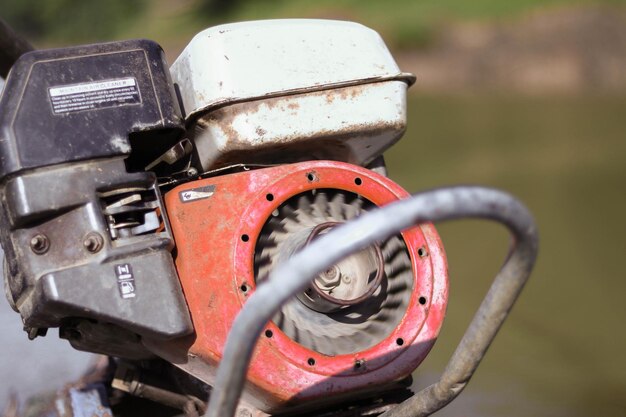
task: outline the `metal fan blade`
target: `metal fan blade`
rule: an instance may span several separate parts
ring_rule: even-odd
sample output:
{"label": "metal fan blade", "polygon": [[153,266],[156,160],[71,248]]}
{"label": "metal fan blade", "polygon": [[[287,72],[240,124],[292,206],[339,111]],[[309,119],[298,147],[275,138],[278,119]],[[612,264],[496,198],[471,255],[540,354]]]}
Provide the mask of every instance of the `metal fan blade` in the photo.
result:
{"label": "metal fan blade", "polygon": [[[382,285],[366,300],[361,303],[325,313],[312,309],[297,298],[286,304],[274,318],[275,324],[289,337],[305,347],[326,355],[338,355],[358,352],[370,348],[384,339],[396,328],[406,311],[413,287],[413,278],[410,259],[402,237],[396,236],[381,244],[386,282]],[[301,193],[284,202],[268,220],[262,230],[257,243],[255,257],[256,280],[262,280],[280,260],[290,256],[306,243],[308,237],[317,225],[329,222],[346,222],[375,206],[355,193],[341,190],[321,189]],[[338,265],[354,265],[354,260],[341,261]]]}

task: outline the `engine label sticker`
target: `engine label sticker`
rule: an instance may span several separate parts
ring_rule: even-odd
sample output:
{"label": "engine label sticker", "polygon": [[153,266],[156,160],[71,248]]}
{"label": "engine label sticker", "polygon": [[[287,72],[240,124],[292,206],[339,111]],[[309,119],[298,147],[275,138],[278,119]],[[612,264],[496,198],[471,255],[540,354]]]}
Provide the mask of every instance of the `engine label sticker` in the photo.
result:
{"label": "engine label sticker", "polygon": [[120,264],[115,266],[115,274],[116,272],[118,286],[121,297],[125,299],[132,298],[136,297],[136,290],[135,281],[131,266],[130,264]]}
{"label": "engine label sticker", "polygon": [[209,198],[214,194],[215,190],[215,185],[211,185],[207,186],[201,187],[186,190],[179,192],[179,196],[182,203],[185,203],[199,200]]}
{"label": "engine label sticker", "polygon": [[52,87],[48,89],[49,96],[52,104],[54,114],[64,114],[82,111],[137,104],[141,104],[141,96],[138,88],[136,79],[132,77],[124,78]]}

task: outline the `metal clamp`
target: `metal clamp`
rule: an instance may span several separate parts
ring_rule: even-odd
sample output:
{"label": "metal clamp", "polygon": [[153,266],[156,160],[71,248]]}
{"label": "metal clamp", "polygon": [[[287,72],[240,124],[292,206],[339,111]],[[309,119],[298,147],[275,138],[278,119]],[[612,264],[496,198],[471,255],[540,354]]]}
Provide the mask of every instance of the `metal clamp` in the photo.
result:
{"label": "metal clamp", "polygon": [[427,416],[447,405],[464,389],[504,321],[527,280],[535,262],[538,246],[538,236],[533,218],[524,205],[507,193],[483,187],[459,186],[428,191],[365,214],[356,219],[338,227],[320,237],[274,269],[270,275],[249,299],[236,319],[228,336],[207,411],[206,417],[233,417],[243,387],[246,373],[256,341],[267,323],[283,304],[296,294],[304,290],[317,275],[345,257],[374,243],[386,239],[402,230],[420,223],[465,218],[483,218],[503,223],[513,235],[513,244],[507,260],[498,274],[438,382],[421,391],[380,417],[409,417]]}

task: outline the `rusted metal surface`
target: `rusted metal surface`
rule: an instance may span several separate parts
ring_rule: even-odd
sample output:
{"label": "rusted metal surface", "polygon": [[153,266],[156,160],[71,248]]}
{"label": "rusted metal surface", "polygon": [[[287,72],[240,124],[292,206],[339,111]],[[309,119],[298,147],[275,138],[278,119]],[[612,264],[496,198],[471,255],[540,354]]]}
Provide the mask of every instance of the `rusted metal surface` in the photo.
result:
{"label": "rusted metal surface", "polygon": [[[268,168],[192,182],[174,189],[164,197],[177,244],[177,268],[196,329],[196,337],[187,344],[160,345],[178,366],[209,384],[213,384],[216,367],[225,353],[224,344],[234,318],[256,290],[254,256],[257,239],[268,218],[285,201],[308,190],[319,189],[341,189],[357,194],[377,205],[384,205],[408,196],[397,184],[368,170],[344,163],[317,161]],[[406,308],[398,325],[393,327],[380,342],[369,348],[353,353],[328,356],[294,342],[274,323],[265,323],[266,336],[260,342],[248,374],[245,402],[270,414],[287,406],[340,401],[356,392],[374,389],[380,391],[393,382],[410,374],[425,357],[435,341],[443,319],[447,297],[447,268],[442,246],[432,225],[425,224],[404,231],[402,235],[410,257],[412,288]],[[211,197],[185,203],[180,199],[186,192],[214,186]],[[419,248],[428,248],[430,256],[421,258],[418,254]],[[227,216],[215,215],[227,211]]]}
{"label": "rusted metal surface", "polygon": [[415,81],[415,76],[401,72],[379,35],[372,30],[355,23],[327,20],[275,20],[223,25],[205,30],[195,37],[171,67],[172,78],[178,87],[186,115],[186,124],[194,136],[199,162],[205,171],[237,163],[292,163],[307,160],[338,160],[365,166],[371,162],[401,137],[406,127],[406,91]]}
{"label": "rusted metal surface", "polygon": [[197,417],[205,412],[206,408],[206,403],[200,399],[192,395],[186,395],[175,392],[156,386],[147,383],[141,380],[141,376],[140,372],[125,363],[119,363],[111,387],[140,398],[143,398],[182,411],[186,417]]}
{"label": "rusted metal surface", "polygon": [[219,107],[240,102],[309,92],[358,84],[365,84],[387,80],[400,80],[410,85],[415,77],[401,72],[380,36],[375,31],[355,23],[342,21],[298,19],[248,22],[223,25],[210,28],[196,35],[173,64],[171,69],[173,81],[178,85],[188,121],[197,118],[198,114],[209,112]]}
{"label": "rusted metal surface", "polygon": [[438,410],[454,399],[465,387],[513,305],[530,274],[536,258],[538,243],[536,227],[532,216],[522,204],[506,193],[487,188],[466,186],[446,188],[425,192],[364,215],[326,234],[275,268],[264,285],[260,285],[247,302],[233,324],[226,343],[206,416],[211,417],[232,417],[243,387],[245,378],[257,341],[267,322],[286,301],[305,288],[317,274],[352,253],[408,227],[427,221],[441,221],[468,217],[489,219],[506,225],[514,237],[514,244],[507,260],[497,276],[459,345],[439,382],[385,413],[386,417],[427,416]]}
{"label": "rusted metal surface", "polygon": [[406,83],[395,80],[381,82],[311,91],[304,93],[229,104],[201,116],[195,123],[194,138],[202,167],[207,170],[237,162],[272,163],[284,163],[315,159],[342,160],[360,165],[367,164],[398,140],[406,129]]}

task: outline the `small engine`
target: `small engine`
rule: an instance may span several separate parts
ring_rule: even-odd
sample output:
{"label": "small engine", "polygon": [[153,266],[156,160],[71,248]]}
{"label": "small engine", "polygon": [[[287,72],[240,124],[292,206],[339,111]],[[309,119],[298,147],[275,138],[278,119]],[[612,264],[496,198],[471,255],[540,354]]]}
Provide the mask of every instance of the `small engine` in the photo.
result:
{"label": "small engine", "polygon": [[[10,304],[20,313],[30,337],[45,334],[46,329],[56,326],[75,348],[134,361],[160,357],[208,385],[212,385],[234,317],[274,267],[322,235],[365,212],[409,196],[407,192],[387,178],[382,154],[403,135],[406,125],[406,91],[416,78],[400,71],[379,35],[361,25],[336,21],[290,20],[253,22],[219,26],[198,34],[168,71],[161,48],[151,41],[128,41],[27,53],[12,68],[0,102],[0,238],[5,254],[5,286]],[[434,226],[425,223],[357,252],[317,276],[308,288],[283,307],[266,326],[248,371],[242,406],[258,414],[297,414],[395,389],[421,363],[436,340],[445,312],[448,289],[445,253]]]}

